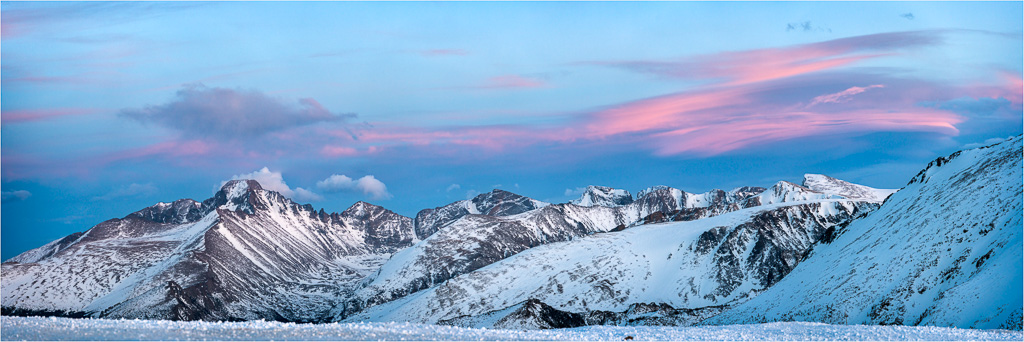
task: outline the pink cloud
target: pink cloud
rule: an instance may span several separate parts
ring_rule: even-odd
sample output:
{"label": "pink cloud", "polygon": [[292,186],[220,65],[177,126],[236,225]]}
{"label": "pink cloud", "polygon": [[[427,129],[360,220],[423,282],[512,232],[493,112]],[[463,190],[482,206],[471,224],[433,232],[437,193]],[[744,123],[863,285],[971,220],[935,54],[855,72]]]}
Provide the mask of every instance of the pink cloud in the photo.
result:
{"label": "pink cloud", "polygon": [[338,157],[355,156],[360,153],[355,148],[342,146],[326,145],[321,150],[321,154],[330,157]]}
{"label": "pink cloud", "polygon": [[687,123],[698,128],[684,128],[653,134],[657,142],[656,153],[662,155],[673,155],[683,153],[689,153],[701,155],[714,155],[766,143],[783,141],[803,137],[883,131],[922,132],[935,132],[954,136],[960,131],[954,126],[964,120],[960,117],[950,112],[934,109],[918,108],[905,111],[863,110],[846,111],[839,113],[827,113],[804,111],[763,113],[756,115],[733,115],[716,122],[691,121]]}
{"label": "pink cloud", "polygon": [[[951,135],[959,134],[955,125],[965,120],[949,111],[918,106],[918,102],[942,95],[945,89],[932,89],[920,84],[914,83],[891,89],[890,93],[875,97],[870,101],[846,101],[850,96],[883,86],[850,87],[841,92],[817,96],[811,104],[829,103],[833,105],[814,109],[798,100],[776,100],[776,88],[785,89],[787,84],[722,86],[700,91],[684,92],[630,102],[596,112],[586,120],[586,136],[593,139],[607,139],[625,135],[637,135],[648,138],[648,144],[657,154],[666,155],[685,153],[713,155],[765,143],[814,136],[885,131],[925,131]],[[799,85],[803,82],[798,79],[789,82]]]}
{"label": "pink cloud", "polygon": [[942,31],[916,31],[912,32],[894,32],[837,39],[823,42],[786,47],[724,52],[710,55],[688,57],[673,61],[634,61],[600,62],[591,64],[615,66],[634,71],[653,74],[669,78],[714,80],[721,84],[734,85],[746,84],[780,79],[847,66],[864,60],[895,55],[900,50],[936,44],[940,41]]}
{"label": "pink cloud", "polygon": [[807,107],[809,107],[823,103],[838,103],[848,101],[851,96],[862,93],[873,88],[884,88],[884,85],[872,85],[865,87],[851,87],[843,91],[835,93],[823,95],[815,97]]}
{"label": "pink cloud", "polygon": [[41,109],[19,110],[12,110],[4,111],[0,114],[3,124],[17,123],[39,121],[63,117],[94,114],[99,111],[95,109],[79,108],[58,108],[54,109]]}

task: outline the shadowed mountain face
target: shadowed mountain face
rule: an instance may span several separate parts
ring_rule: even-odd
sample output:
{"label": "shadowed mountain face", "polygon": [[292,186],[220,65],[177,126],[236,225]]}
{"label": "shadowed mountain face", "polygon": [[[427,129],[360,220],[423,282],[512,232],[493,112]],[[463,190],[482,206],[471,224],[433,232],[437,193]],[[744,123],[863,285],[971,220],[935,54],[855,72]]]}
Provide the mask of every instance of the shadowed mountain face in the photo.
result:
{"label": "shadowed mountain face", "polygon": [[[595,324],[693,324],[707,319],[738,323],[776,320],[957,325],[1021,328],[995,321],[1020,322],[1020,309],[994,303],[1021,301],[996,290],[990,313],[952,309],[982,295],[969,291],[990,284],[1019,289],[1020,259],[1020,137],[1009,150],[1003,145],[938,159],[901,191],[874,189],[821,175],[807,174],[802,185],[782,181],[768,188],[748,187],[695,194],[664,186],[643,189],[634,199],[626,190],[592,186],[571,203],[550,204],[500,190],[418,213],[414,220],[362,201],[337,214],[294,202],[249,180],[227,182],[214,196],[201,202],[186,199],[155,205],[33,249],[3,263],[3,313],[188,320],[405,321],[491,327],[548,328]],[[782,302],[799,316],[764,307],[764,295]],[[844,292],[852,295],[849,308],[835,309]],[[870,275],[893,268],[896,276]],[[928,229],[929,234],[916,234],[914,229]],[[853,274],[869,274],[871,282]]]}

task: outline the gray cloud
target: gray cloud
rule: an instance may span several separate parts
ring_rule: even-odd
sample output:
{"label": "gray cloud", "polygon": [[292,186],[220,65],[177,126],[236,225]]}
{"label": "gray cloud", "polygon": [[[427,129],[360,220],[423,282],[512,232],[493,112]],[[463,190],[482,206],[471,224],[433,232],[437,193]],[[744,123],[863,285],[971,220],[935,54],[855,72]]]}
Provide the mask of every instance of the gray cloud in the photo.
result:
{"label": "gray cloud", "polygon": [[832,32],[831,28],[825,27],[818,25],[814,25],[809,21],[804,21],[802,22],[792,23],[788,23],[786,29],[787,32],[793,31],[806,32]]}
{"label": "gray cloud", "polygon": [[184,86],[169,103],[150,106],[140,109],[127,109],[122,111],[120,115],[143,122],[155,124],[180,131],[187,137],[224,140],[256,138],[268,133],[321,122],[338,121],[348,117],[354,117],[354,114],[336,115],[325,109],[315,100],[308,98],[300,99],[293,103],[289,103],[254,90],[248,90],[221,88],[210,88],[200,84]]}
{"label": "gray cloud", "polygon": [[5,203],[24,200],[28,198],[32,195],[29,191],[23,190],[16,190],[14,191],[6,191],[0,192],[0,198],[0,202]]}
{"label": "gray cloud", "polygon": [[915,18],[914,14],[909,12],[907,13],[901,14],[900,16],[909,20],[914,20]]}

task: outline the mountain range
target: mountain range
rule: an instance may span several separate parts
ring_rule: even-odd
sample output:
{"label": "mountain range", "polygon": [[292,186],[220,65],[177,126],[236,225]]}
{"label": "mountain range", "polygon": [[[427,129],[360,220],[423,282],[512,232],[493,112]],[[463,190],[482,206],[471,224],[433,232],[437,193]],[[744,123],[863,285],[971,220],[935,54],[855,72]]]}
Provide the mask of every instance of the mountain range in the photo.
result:
{"label": "mountain range", "polygon": [[187,320],[272,320],[296,322],[401,321],[493,328],[553,328],[589,325],[671,325],[726,324],[780,321],[813,321],[844,324],[893,324],[1022,329],[1022,141],[1020,136],[1001,143],[936,159],[900,190],[876,189],[817,174],[805,175],[802,184],[781,181],[767,188],[749,187],[695,193],[657,185],[637,192],[590,185],[578,199],[554,205],[500,189],[418,213],[411,218],[362,201],[337,214],[299,204],[250,180],[229,180],[210,199],[160,203],[23,253],[2,263],[1,302],[4,314]]}

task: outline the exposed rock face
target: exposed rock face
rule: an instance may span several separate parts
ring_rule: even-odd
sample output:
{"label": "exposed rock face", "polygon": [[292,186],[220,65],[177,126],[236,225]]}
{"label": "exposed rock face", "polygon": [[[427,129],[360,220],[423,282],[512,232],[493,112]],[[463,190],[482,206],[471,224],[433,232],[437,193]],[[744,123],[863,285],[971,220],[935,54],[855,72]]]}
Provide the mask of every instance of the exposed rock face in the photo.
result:
{"label": "exposed rock face", "polygon": [[806,174],[802,185],[805,187],[815,191],[828,194],[839,195],[848,199],[861,200],[880,203],[884,201],[886,197],[897,191],[894,189],[876,189],[856,184],[851,183],[824,175],[816,174]]}
{"label": "exposed rock face", "polygon": [[[635,303],[659,302],[683,309],[694,309],[740,302],[774,284],[796,266],[828,229],[876,208],[877,204],[855,201],[833,200],[819,202],[751,208],[694,221],[639,226],[612,234],[600,234],[529,248],[472,271],[460,272],[458,276],[432,275],[444,279],[422,287],[416,294],[389,292],[404,289],[399,284],[415,284],[417,270],[437,264],[453,267],[465,260],[481,260],[456,254],[442,262],[415,262],[419,256],[429,255],[424,260],[438,260],[443,254],[417,253],[418,249],[443,241],[448,233],[454,236],[482,236],[487,232],[508,232],[520,226],[507,221],[477,234],[458,235],[446,228],[422,243],[398,254],[383,267],[378,279],[356,293],[356,298],[385,299],[381,294],[396,294],[389,300],[381,300],[360,308],[348,320],[408,321],[432,323],[461,316],[474,316],[510,307],[526,298],[535,298],[560,310],[571,312],[609,311],[619,313]],[[479,251],[486,241],[517,241],[517,239],[491,237],[479,240],[448,240],[440,250]],[[471,227],[486,227],[488,220],[457,228],[459,232],[469,232]],[[560,207],[554,205],[521,217],[533,217]],[[521,232],[545,231],[546,227]],[[409,265],[390,270],[393,265]],[[561,208],[584,208],[570,205]]]}
{"label": "exposed rock face", "polygon": [[463,316],[439,322],[439,324],[465,327],[506,329],[552,329],[580,327],[586,325],[586,317],[581,314],[558,310],[536,299],[530,299],[526,301],[505,309],[476,316]]}
{"label": "exposed rock face", "polygon": [[690,309],[677,309],[663,303],[633,303],[624,311],[619,312],[603,311],[591,311],[578,313],[559,310],[536,299],[530,299],[525,302],[519,303],[510,307],[474,316],[463,316],[439,321],[437,324],[473,328],[508,329],[547,329],[570,328],[588,325],[635,326],[688,326],[719,313],[725,308],[724,306]]}
{"label": "exposed rock face", "polygon": [[629,192],[625,190],[607,187],[590,185],[578,199],[569,202],[573,204],[586,207],[593,206],[618,207],[632,203],[633,199]]}
{"label": "exposed rock face", "polygon": [[948,326],[967,328],[1020,330],[1022,325],[1022,218],[1023,204],[1022,140],[1020,136],[990,147],[963,151],[934,160],[901,190],[890,197],[878,210],[837,230],[827,244],[817,247],[803,263],[775,285],[756,298],[709,320],[708,324],[748,323],[780,321],[813,321],[837,324],[892,324]]}
{"label": "exposed rock face", "polygon": [[316,213],[311,206],[297,204],[275,192],[264,190],[252,180],[227,182],[214,196],[201,204],[188,200],[153,206],[119,219],[106,221],[83,233],[77,233],[3,263],[3,306],[7,309],[65,312],[100,317],[225,320],[269,319],[291,321],[322,321],[334,315],[333,311],[358,280],[374,270],[392,253],[415,243],[411,219],[361,201],[341,214]]}
{"label": "exposed rock face", "polygon": [[163,223],[182,224],[199,220],[204,214],[201,210],[201,203],[195,201],[190,199],[182,199],[169,203],[159,203],[155,205],[141,210],[130,215],[147,220],[159,223]]}
{"label": "exposed rock face", "polygon": [[444,206],[432,209],[425,209],[417,213],[414,223],[417,237],[422,240],[431,235],[439,229],[455,221],[464,216],[471,214],[493,216],[508,216],[522,213],[546,206],[549,204],[502,190],[496,189],[491,192],[478,195],[472,199],[455,202]]}
{"label": "exposed rock face", "polygon": [[3,309],[5,313],[56,312],[63,315],[192,320],[272,320],[314,322],[341,320],[397,320],[436,323],[483,324],[494,327],[549,328],[599,324],[691,324],[748,299],[783,279],[819,241],[835,241],[849,221],[879,206],[859,194],[875,190],[828,178],[814,189],[782,181],[769,189],[748,187],[694,194],[663,186],[643,190],[635,201],[626,191],[592,186],[576,203],[550,204],[500,190],[418,213],[415,220],[361,201],[338,214],[298,204],[249,180],[227,182],[214,196],[202,202],[186,200],[158,204],[29,251],[3,264]]}

